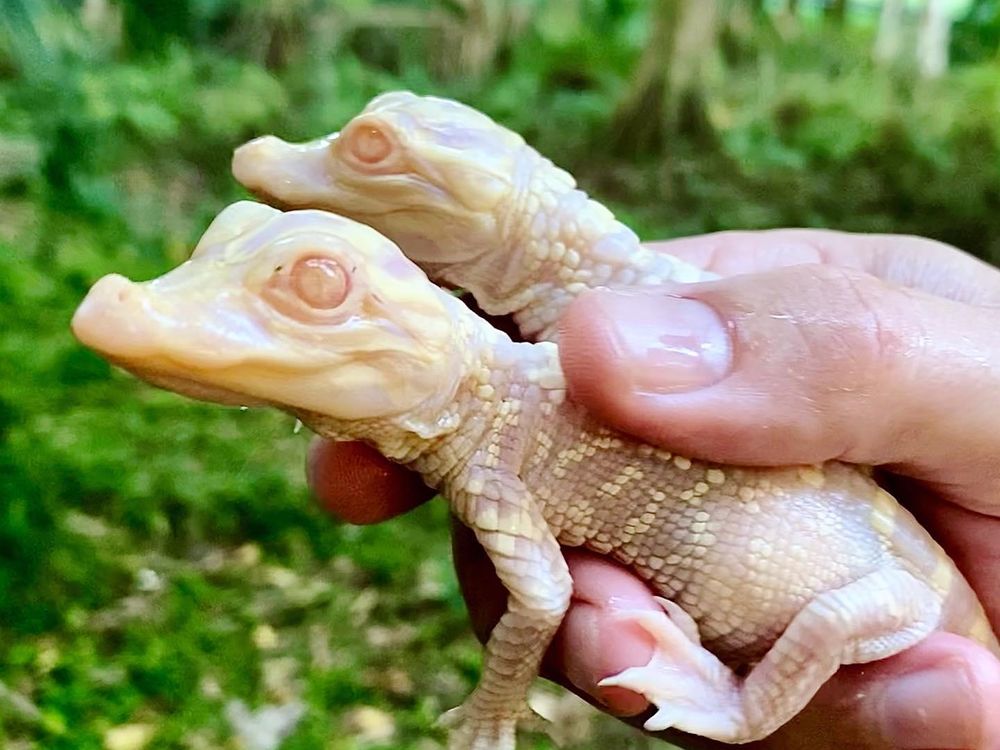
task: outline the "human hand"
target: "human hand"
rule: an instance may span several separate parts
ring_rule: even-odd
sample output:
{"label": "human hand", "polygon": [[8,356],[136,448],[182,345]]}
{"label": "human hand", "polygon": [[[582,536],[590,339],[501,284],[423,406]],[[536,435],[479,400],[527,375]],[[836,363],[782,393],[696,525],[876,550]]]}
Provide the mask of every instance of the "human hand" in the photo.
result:
{"label": "human hand", "polygon": [[[727,233],[662,243],[658,247],[722,275],[722,281],[644,290],[588,292],[566,314],[560,340],[563,364],[574,397],[615,428],[681,452],[722,463],[773,465],[838,460],[880,466],[886,483],[944,546],[974,586],[996,628],[1000,615],[1000,451],[1000,272],[942,244],[915,238],[788,230],[762,233]],[[911,650],[877,663],[842,668],[798,717],[756,748],[968,748],[994,750],[1000,740],[1000,663],[980,646],[951,634],[935,634]],[[645,699],[618,688],[598,689],[599,679],[648,660],[651,646],[644,634],[623,629],[613,616],[618,609],[656,608],[646,586],[626,571],[601,557],[568,551],[575,586],[574,603],[546,659],[546,673],[612,713],[631,716],[646,710]],[[374,522],[406,510],[430,496],[419,480],[357,445],[320,443],[312,450],[310,475],[314,489],[333,513],[356,523]],[[503,610],[506,597],[484,555],[466,533],[455,537],[456,563],[477,632],[484,638]],[[712,742],[669,736],[688,747],[720,747]]]}

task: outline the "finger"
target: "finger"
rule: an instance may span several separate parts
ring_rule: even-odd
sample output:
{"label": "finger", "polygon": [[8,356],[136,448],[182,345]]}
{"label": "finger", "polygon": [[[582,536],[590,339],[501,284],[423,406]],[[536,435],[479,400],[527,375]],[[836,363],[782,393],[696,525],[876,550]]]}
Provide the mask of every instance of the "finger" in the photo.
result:
{"label": "finger", "polygon": [[366,445],[354,442],[340,442],[318,439],[311,445],[307,459],[307,476],[310,488],[324,509],[342,520],[356,524],[376,523],[406,512],[434,496],[434,491],[424,485],[419,476],[390,461]]}
{"label": "finger", "polygon": [[587,292],[573,303],[563,320],[560,336],[562,362],[574,397],[611,426],[671,449],[725,463],[764,465],[820,462],[831,459],[886,466],[933,484],[949,497],[984,512],[1000,513],[1000,433],[1000,329],[997,315],[985,309],[888,284],[866,273],[822,265],[803,265],[697,284],[642,290]]}
{"label": "finger", "polygon": [[922,750],[951,748],[990,750],[1000,746],[1000,714],[993,708],[1000,704],[1000,662],[981,646],[952,634],[936,633],[912,648],[888,659],[869,664],[844,667],[820,691],[806,709],[769,739],[749,746],[761,750],[790,750],[807,747],[819,750],[850,747],[859,750]]}
{"label": "finger", "polygon": [[640,610],[662,611],[646,584],[626,569],[606,558],[580,551],[566,550],[565,556],[575,583],[572,604],[550,649],[546,665],[552,673],[564,676],[575,690],[594,698],[603,709],[619,716],[637,715],[650,705],[644,697],[624,688],[597,685],[605,678],[619,673],[630,667],[646,665],[652,656],[653,641],[639,626],[621,621],[620,612]]}
{"label": "finger", "polygon": [[944,243],[920,237],[882,234],[861,234],[809,229],[779,229],[766,231],[730,231],[653,243],[649,247],[675,255],[695,265],[725,276],[760,272],[788,266],[819,263],[863,271],[891,283],[963,302],[978,304],[1000,304],[1000,271],[971,255]]}

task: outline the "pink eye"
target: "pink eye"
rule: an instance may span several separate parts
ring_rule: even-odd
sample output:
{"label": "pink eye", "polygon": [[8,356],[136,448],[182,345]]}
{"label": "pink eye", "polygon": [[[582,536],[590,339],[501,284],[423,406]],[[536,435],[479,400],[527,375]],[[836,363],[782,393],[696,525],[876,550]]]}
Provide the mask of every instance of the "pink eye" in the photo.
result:
{"label": "pink eye", "polygon": [[349,134],[349,147],[352,154],[356,159],[365,164],[374,165],[384,161],[392,153],[392,143],[383,131],[376,127],[369,125],[361,125],[351,130]]}
{"label": "pink eye", "polygon": [[289,269],[279,266],[261,290],[262,297],[283,314],[304,323],[329,322],[331,313],[346,301],[351,290],[351,279],[343,264],[327,256],[311,255],[299,258]]}
{"label": "pink eye", "polygon": [[306,257],[298,260],[290,271],[290,280],[292,289],[302,302],[314,309],[327,310],[335,308],[342,304],[346,298],[349,290],[349,280],[346,272],[339,262],[327,257]]}

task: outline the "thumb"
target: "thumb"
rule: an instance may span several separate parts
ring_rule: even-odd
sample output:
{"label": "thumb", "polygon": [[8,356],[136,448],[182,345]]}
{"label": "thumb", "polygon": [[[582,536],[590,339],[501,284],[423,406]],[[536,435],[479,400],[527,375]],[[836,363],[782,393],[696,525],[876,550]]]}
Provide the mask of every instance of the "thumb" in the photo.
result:
{"label": "thumb", "polygon": [[573,396],[610,425],[648,441],[712,461],[756,465],[815,463],[833,459],[885,466],[944,487],[971,508],[997,513],[1000,493],[996,422],[1000,411],[1000,342],[996,312],[892,285],[864,272],[823,265],[800,265],[697,284],[624,291],[597,290],[581,296],[566,313],[560,333],[560,353]]}

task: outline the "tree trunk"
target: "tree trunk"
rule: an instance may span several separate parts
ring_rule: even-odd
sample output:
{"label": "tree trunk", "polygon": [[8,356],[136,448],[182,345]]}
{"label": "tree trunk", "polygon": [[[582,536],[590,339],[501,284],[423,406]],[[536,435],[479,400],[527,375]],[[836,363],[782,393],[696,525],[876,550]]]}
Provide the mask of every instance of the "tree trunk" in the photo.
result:
{"label": "tree trunk", "polygon": [[798,16],[799,8],[799,0],[785,0],[778,6],[777,15],[786,17],[795,18]]}
{"label": "tree trunk", "polygon": [[917,43],[917,63],[921,76],[925,78],[937,78],[944,74],[948,68],[951,19],[946,0],[927,0],[920,22]]}
{"label": "tree trunk", "polygon": [[828,0],[825,10],[826,17],[832,22],[839,26],[843,25],[847,16],[848,4],[848,0]]}
{"label": "tree trunk", "polygon": [[[492,68],[503,48],[529,25],[532,13],[531,6],[515,3],[510,0],[454,0],[451,4],[454,9],[450,22],[446,24],[443,49],[433,51],[444,64],[440,65],[449,75],[475,80],[482,79]],[[380,5],[375,5],[376,15],[383,13]]]}
{"label": "tree trunk", "polygon": [[877,63],[885,65],[890,65],[898,58],[902,48],[903,22],[905,7],[905,0],[884,0],[882,5],[877,36],[873,52],[873,56]]}
{"label": "tree trunk", "polygon": [[650,36],[639,62],[633,82],[614,115],[612,144],[619,153],[637,154],[661,149],[672,136],[688,125],[697,128],[705,127],[704,118],[698,113],[704,109],[703,78],[706,63],[717,51],[719,19],[718,0],[657,0],[653,12],[654,16]]}
{"label": "tree trunk", "polygon": [[799,4],[798,0],[785,0],[780,5],[775,15],[775,26],[781,34],[782,38],[786,38],[791,34],[795,33],[799,28],[798,24]]}

